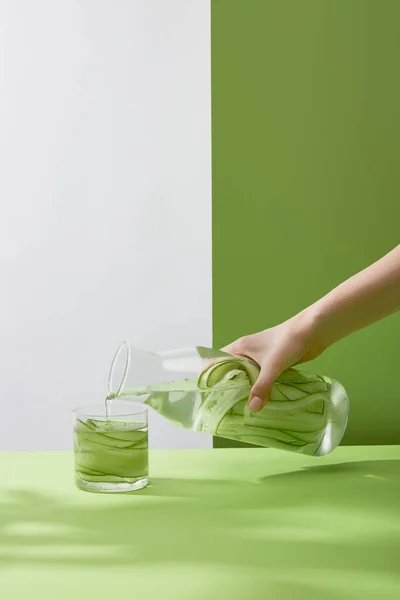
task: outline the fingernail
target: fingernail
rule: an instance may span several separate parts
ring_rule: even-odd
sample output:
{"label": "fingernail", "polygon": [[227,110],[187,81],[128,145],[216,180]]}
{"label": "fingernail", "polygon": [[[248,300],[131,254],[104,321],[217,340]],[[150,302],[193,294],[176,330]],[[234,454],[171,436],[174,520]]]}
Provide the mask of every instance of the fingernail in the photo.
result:
{"label": "fingernail", "polygon": [[255,412],[259,411],[262,407],[263,403],[262,399],[258,397],[254,397],[250,402],[249,406],[250,410]]}

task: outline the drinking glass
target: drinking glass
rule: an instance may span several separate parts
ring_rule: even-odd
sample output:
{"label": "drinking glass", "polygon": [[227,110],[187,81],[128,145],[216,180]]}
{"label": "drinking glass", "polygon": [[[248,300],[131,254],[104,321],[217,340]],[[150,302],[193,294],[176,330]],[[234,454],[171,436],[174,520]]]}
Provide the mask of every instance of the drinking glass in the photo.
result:
{"label": "drinking glass", "polygon": [[75,478],[78,488],[86,491],[97,492],[126,492],[138,490],[148,485],[148,419],[147,406],[139,402],[136,396],[135,401],[124,399],[124,401],[117,400],[107,403],[107,416],[105,404],[76,408],[74,412],[74,440]]}

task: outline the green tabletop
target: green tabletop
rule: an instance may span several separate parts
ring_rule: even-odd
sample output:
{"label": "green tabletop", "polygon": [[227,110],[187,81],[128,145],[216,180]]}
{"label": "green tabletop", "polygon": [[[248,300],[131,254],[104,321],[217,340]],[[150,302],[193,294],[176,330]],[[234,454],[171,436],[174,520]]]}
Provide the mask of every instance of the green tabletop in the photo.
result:
{"label": "green tabletop", "polygon": [[153,451],[150,456],[151,484],[147,489],[130,494],[104,495],[81,492],[74,487],[72,453],[0,453],[0,597],[9,600],[38,597],[44,600],[141,598],[169,600],[304,599],[400,599],[400,447],[342,447],[324,458],[305,457],[267,449],[244,449],[169,451]]}

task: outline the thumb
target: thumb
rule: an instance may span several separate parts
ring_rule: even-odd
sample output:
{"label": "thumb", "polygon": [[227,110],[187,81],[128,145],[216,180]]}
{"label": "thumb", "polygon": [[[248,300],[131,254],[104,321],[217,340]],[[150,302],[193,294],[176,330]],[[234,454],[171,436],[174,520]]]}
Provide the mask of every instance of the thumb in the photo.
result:
{"label": "thumb", "polygon": [[272,357],[263,364],[259,375],[251,391],[249,399],[249,409],[256,412],[262,409],[266,404],[270,396],[272,387],[275,381],[284,370],[279,359]]}

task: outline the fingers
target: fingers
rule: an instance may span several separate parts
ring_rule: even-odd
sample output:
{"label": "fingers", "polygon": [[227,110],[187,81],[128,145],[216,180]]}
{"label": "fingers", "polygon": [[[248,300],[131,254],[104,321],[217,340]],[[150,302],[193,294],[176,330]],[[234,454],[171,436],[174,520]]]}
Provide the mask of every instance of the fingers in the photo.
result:
{"label": "fingers", "polygon": [[268,361],[263,364],[260,374],[250,393],[249,402],[249,407],[251,411],[257,412],[265,406],[271,394],[272,387],[275,381],[284,370],[279,360],[275,358],[271,357]]}
{"label": "fingers", "polygon": [[275,381],[282,373],[285,369],[285,354],[281,351],[270,355],[264,360],[262,360],[265,355],[266,349],[265,344],[261,351],[257,352],[257,345],[252,344],[252,351],[249,353],[249,336],[241,338],[221,349],[224,351],[235,356],[240,356],[249,358],[261,366],[260,374],[252,388],[249,399],[249,409],[258,413],[267,403],[271,394],[272,387]]}

